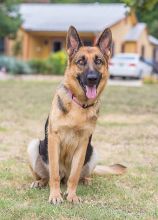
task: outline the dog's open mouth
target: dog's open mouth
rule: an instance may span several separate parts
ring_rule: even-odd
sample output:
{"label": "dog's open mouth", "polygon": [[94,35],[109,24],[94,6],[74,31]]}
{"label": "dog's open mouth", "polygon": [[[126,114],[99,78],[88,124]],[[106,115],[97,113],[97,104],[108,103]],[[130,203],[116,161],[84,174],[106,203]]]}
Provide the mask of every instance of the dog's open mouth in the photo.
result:
{"label": "dog's open mouth", "polygon": [[84,92],[86,97],[89,99],[95,99],[97,96],[97,89],[99,85],[100,81],[102,77],[100,73],[96,72],[86,72],[88,73],[84,73],[77,76],[77,79]]}
{"label": "dog's open mouth", "polygon": [[80,78],[82,77],[78,76],[77,79],[85,94],[88,99],[95,99],[97,95],[97,88],[99,84],[99,83],[98,81],[97,85],[95,85],[91,84],[87,85],[89,83],[85,83],[83,82],[84,80]]}
{"label": "dog's open mouth", "polygon": [[88,99],[92,99],[96,98],[97,94],[97,90],[96,85],[90,86],[85,85],[87,86],[85,86],[86,92],[86,96]]}
{"label": "dog's open mouth", "polygon": [[79,82],[82,88],[85,93],[85,94],[88,99],[92,99],[96,98],[97,94],[97,86],[95,85],[84,85],[80,80]]}

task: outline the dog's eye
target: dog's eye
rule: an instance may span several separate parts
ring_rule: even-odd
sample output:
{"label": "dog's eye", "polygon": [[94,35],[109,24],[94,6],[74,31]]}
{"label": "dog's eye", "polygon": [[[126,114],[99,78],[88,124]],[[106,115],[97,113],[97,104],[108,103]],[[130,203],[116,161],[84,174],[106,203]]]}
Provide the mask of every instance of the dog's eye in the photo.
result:
{"label": "dog's eye", "polygon": [[99,58],[98,57],[95,61],[96,66],[97,65],[101,65],[103,63],[101,59]]}
{"label": "dog's eye", "polygon": [[79,65],[84,65],[82,66],[86,65],[86,60],[80,59],[77,61],[78,66]]}

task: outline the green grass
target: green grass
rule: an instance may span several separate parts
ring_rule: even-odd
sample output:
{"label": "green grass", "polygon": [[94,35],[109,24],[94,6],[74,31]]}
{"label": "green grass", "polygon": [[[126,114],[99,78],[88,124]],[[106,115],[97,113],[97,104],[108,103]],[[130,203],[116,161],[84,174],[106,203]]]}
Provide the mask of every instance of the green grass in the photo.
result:
{"label": "green grass", "polygon": [[[28,142],[33,138],[43,136],[44,123],[50,109],[51,99],[58,84],[50,81],[41,82],[25,81],[5,81],[0,83],[0,219],[5,220],[23,219],[24,220],[33,219],[48,220],[46,219],[77,220],[85,219],[89,220],[138,219],[158,219],[158,124],[158,85],[147,85],[139,88],[117,87],[107,87],[102,99],[103,101],[101,111],[93,141],[97,148],[100,155],[100,163],[105,164],[122,163],[128,167],[128,171],[125,175],[119,176],[94,177],[91,186],[78,185],[78,194],[83,198],[83,203],[76,205],[72,205],[65,201],[61,206],[53,206],[48,203],[49,188],[38,190],[33,190],[29,188],[32,178],[27,163],[26,147]],[[62,186],[62,191],[65,191],[65,186]]]}

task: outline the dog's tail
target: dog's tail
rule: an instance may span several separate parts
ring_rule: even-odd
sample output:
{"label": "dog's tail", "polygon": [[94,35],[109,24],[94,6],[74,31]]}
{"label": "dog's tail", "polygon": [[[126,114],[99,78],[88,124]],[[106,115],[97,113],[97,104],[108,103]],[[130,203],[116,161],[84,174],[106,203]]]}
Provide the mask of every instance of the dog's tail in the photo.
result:
{"label": "dog's tail", "polygon": [[38,139],[34,139],[28,144],[27,151],[29,158],[30,164],[33,169],[35,169],[36,162],[39,155],[39,148],[40,140]]}
{"label": "dog's tail", "polygon": [[116,164],[109,166],[97,165],[93,171],[93,174],[100,175],[98,176],[103,176],[109,174],[111,174],[120,175],[125,173],[127,169],[126,167],[120,164]]}

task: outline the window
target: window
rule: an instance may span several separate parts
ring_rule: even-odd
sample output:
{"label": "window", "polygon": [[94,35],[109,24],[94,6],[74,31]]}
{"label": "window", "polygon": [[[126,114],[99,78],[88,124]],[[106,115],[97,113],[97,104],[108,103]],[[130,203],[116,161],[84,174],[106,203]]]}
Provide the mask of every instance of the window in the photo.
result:
{"label": "window", "polygon": [[56,52],[61,50],[62,48],[62,42],[60,41],[54,41],[53,44],[53,51]]}
{"label": "window", "polygon": [[5,45],[4,38],[0,38],[0,53],[4,53],[5,47]]}

